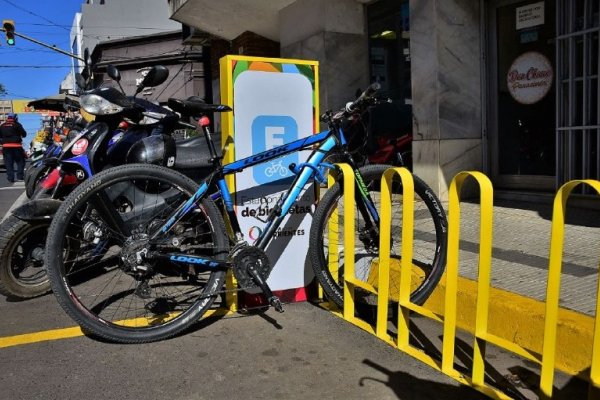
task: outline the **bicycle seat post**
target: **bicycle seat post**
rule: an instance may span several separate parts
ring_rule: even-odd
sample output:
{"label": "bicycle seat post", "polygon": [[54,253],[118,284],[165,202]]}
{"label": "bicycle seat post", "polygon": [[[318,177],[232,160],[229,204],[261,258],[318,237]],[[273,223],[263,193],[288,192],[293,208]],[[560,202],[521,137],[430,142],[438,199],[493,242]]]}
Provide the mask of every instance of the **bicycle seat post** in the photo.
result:
{"label": "bicycle seat post", "polygon": [[210,119],[204,114],[198,121],[198,125],[201,126],[205,136],[207,144],[211,157],[211,163],[216,167],[220,165],[220,158],[216,150],[210,129]]}

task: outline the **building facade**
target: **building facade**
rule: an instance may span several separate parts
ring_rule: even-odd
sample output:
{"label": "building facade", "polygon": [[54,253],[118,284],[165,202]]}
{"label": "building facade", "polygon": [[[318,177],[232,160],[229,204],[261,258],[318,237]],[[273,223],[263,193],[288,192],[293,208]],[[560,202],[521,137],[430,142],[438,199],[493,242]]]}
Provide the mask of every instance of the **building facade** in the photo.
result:
{"label": "building facade", "polygon": [[119,88],[118,84],[110,79],[106,73],[106,66],[113,65],[119,69],[121,78],[121,85],[126,94],[133,95],[136,89],[136,80],[142,76],[140,70],[156,65],[165,66],[169,71],[169,76],[165,83],[153,88],[146,88],[139,96],[165,104],[171,97],[183,99],[192,96],[199,96],[203,98],[207,96],[206,89],[211,87],[210,76],[204,73],[208,66],[204,54],[202,45],[183,45],[181,31],[176,31],[107,41],[98,43],[91,54],[92,63],[94,67],[94,88],[101,84]]}
{"label": "building facade", "polygon": [[323,109],[339,107],[369,82],[378,81],[399,106],[412,109],[413,169],[445,198],[450,180],[460,170],[479,170],[489,174],[496,188],[519,192],[551,192],[564,181],[579,178],[600,178],[600,123],[599,2],[595,0],[290,0],[255,1],[225,0],[217,3],[206,0],[169,0],[171,18],[231,42],[247,31],[279,43],[281,57],[320,60],[321,102]]}
{"label": "building facade", "polygon": [[[156,34],[163,32],[170,32],[181,29],[181,24],[169,18],[169,10],[164,0],[85,0],[81,7],[81,12],[75,14],[70,35],[71,53],[82,56],[86,47],[92,52],[98,43],[126,38]],[[72,60],[73,67],[70,77],[66,77],[61,86],[62,91],[75,92],[74,81],[75,73],[81,71],[83,67],[83,62],[79,60]]]}

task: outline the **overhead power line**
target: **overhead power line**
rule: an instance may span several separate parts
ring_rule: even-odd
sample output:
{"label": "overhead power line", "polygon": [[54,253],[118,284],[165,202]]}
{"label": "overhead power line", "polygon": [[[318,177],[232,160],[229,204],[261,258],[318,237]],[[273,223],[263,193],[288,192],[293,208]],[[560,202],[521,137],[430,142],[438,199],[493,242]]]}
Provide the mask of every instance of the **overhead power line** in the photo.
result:
{"label": "overhead power line", "polygon": [[73,67],[71,65],[65,66],[61,66],[41,65],[0,65],[0,68],[33,68],[37,69],[50,68],[69,68]]}
{"label": "overhead power line", "polygon": [[[28,9],[25,8],[9,0],[0,0],[8,4],[29,14],[37,17],[42,19],[43,20],[48,22],[53,26],[55,26],[65,30],[69,32],[71,31],[71,28],[64,25],[57,24],[57,23]],[[85,35],[85,34],[82,36],[94,38],[100,40],[101,38],[97,36],[91,35]]]}
{"label": "overhead power line", "polygon": [[[86,25],[85,28],[88,29],[88,28],[92,29],[97,28],[120,29],[125,28],[129,29],[152,30],[159,30],[163,31],[166,29],[162,28],[152,27],[130,26],[118,25],[120,26],[114,26],[92,25]],[[71,28],[71,25],[44,24],[38,23],[19,23],[19,25],[23,25],[46,26],[55,26]]]}
{"label": "overhead power line", "polygon": [[64,28],[64,27],[45,17],[31,11],[9,0],[1,0],[8,4],[29,14],[35,16],[44,20],[48,22],[54,26],[56,26],[67,30],[70,31],[70,29]]}

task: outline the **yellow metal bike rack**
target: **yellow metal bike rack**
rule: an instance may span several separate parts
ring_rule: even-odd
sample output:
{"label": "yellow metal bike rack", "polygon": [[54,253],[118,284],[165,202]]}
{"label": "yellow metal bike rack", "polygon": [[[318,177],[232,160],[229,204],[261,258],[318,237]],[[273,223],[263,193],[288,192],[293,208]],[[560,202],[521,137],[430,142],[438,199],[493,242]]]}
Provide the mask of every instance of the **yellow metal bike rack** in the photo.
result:
{"label": "yellow metal bike rack", "polygon": [[[573,180],[563,185],[556,194],[553,206],[552,229],[546,303],[546,314],[543,350],[541,364],[541,371],[540,388],[543,394],[549,399],[552,395],[554,376],[554,369],[556,350],[557,324],[559,304],[561,271],[564,241],[564,230],[567,201],[573,190],[580,185],[590,185],[600,196],[600,182],[595,180]],[[596,301],[596,305],[590,373],[590,387],[588,393],[588,399],[597,399],[600,394],[600,326],[597,319],[600,315],[600,307],[599,296]],[[600,293],[600,278],[597,294],[597,297]]]}
{"label": "yellow metal bike rack", "polygon": [[[371,284],[357,279],[354,272],[354,251],[345,251],[345,273],[343,318],[357,326],[375,335],[382,340],[463,384],[467,385],[492,398],[499,399],[511,399],[505,393],[484,383],[486,343],[490,343],[540,365],[541,373],[539,386],[542,398],[551,398],[554,378],[561,268],[566,205],[568,197],[575,187],[582,184],[591,185],[600,195],[600,182],[588,180],[568,182],[558,191],[554,203],[542,357],[538,356],[524,347],[489,332],[488,327],[490,294],[493,226],[493,190],[490,180],[482,173],[473,171],[461,172],[452,180],[449,190],[449,219],[447,268],[446,272],[444,314],[443,318],[426,308],[413,304],[410,300],[410,286],[412,263],[414,196],[413,178],[410,172],[403,168],[392,168],[384,173],[381,186],[380,235],[380,251],[376,283]],[[457,325],[457,296],[460,234],[460,195],[464,182],[472,177],[480,187],[480,200],[479,275],[478,279],[474,329],[473,362],[470,377],[455,370],[454,361],[455,344]],[[390,185],[394,175],[399,175],[403,186],[401,263],[398,323],[398,332],[396,340],[387,333],[388,313],[388,302],[393,294],[389,293],[390,273],[391,214]],[[409,344],[409,325],[410,311],[443,323],[442,359],[438,360]],[[353,249],[355,236],[354,173],[348,165],[339,165],[343,174],[344,192],[344,249]],[[355,291],[356,287],[378,296],[375,327],[355,316]],[[594,329],[589,399],[595,398],[600,382],[600,325],[596,321]],[[337,250],[330,247],[330,268],[338,270],[339,257]],[[337,235],[338,216],[336,211],[330,222],[330,235]],[[597,300],[596,316],[600,315],[600,304]],[[330,186],[336,181],[330,176],[329,181]]]}

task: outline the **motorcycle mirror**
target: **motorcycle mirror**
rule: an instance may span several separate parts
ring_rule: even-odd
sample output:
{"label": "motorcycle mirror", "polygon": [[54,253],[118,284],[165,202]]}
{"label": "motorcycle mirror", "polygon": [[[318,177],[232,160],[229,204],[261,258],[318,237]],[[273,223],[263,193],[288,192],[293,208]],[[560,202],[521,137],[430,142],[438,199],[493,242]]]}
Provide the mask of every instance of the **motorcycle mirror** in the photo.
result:
{"label": "motorcycle mirror", "polygon": [[86,47],[84,50],[84,54],[83,59],[84,57],[84,63],[86,67],[90,65],[91,65],[91,58],[89,49]]}
{"label": "motorcycle mirror", "polygon": [[110,63],[107,67],[107,73],[109,77],[117,82],[120,82],[121,78],[120,73],[117,67],[111,64]]}
{"label": "motorcycle mirror", "polygon": [[75,75],[75,80],[77,85],[80,89],[85,90],[86,88],[86,81],[84,77],[83,77],[81,73],[77,72]]}
{"label": "motorcycle mirror", "polygon": [[156,65],[151,68],[144,77],[139,84],[137,89],[137,93],[141,92],[144,88],[149,87],[154,87],[159,85],[165,82],[169,75],[169,70],[164,66],[160,65]]}

